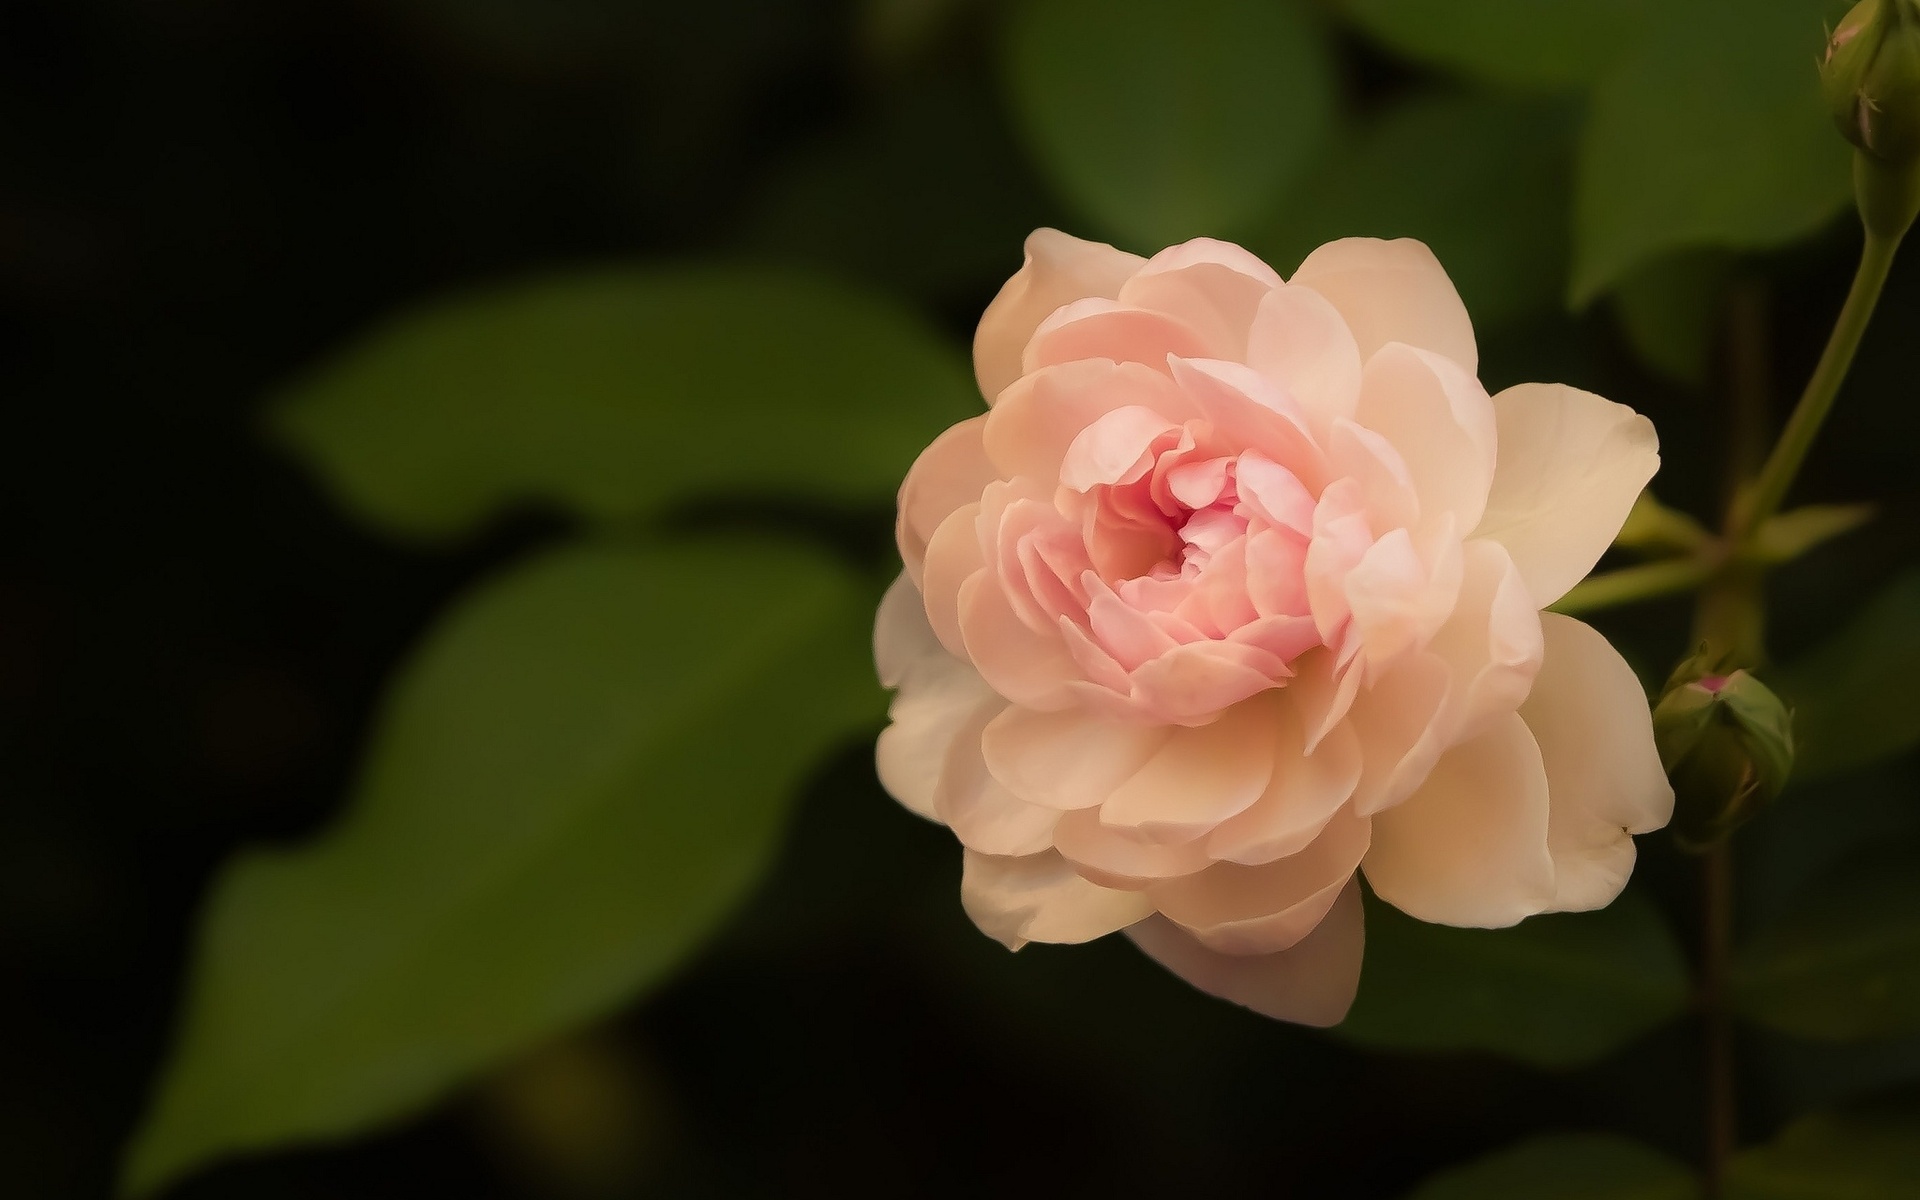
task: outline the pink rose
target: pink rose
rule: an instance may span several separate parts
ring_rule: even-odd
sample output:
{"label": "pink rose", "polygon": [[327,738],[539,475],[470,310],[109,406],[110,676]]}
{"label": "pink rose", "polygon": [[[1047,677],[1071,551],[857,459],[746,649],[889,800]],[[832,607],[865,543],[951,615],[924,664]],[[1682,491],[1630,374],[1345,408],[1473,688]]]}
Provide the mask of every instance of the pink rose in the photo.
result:
{"label": "pink rose", "polygon": [[1619,893],[1635,862],[1632,835],[1665,825],[1672,809],[1641,687],[1618,653],[1586,624],[1542,610],[1593,568],[1659,463],[1652,425],[1626,407],[1563,385],[1520,385],[1491,398],[1478,382],[1474,331],[1449,278],[1423,243],[1350,238],[1315,250],[1289,282],[1240,247],[1201,238],[1146,259],[1044,229],[1028,238],[1026,262],[984,313],[974,344],[977,377],[991,410],[947,430],[919,457],[899,493],[898,539],[906,570],[881,605],[874,634],[880,675],[897,692],[877,753],[881,781],[908,809],[950,826],[966,849],[962,902],[980,928],[1006,944],[1083,941],[1119,930],[1195,986],[1278,1018],[1321,1025],[1341,1020],[1357,988],[1362,942],[1357,869],[1384,900],[1420,919],[1463,926],[1506,926],[1538,912],[1603,907]]}

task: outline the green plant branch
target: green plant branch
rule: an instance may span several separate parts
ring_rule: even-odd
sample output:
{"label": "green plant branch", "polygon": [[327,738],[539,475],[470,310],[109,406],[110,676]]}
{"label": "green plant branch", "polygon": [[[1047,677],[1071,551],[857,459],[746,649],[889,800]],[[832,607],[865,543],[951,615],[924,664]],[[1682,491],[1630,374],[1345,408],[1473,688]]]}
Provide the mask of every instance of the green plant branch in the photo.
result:
{"label": "green plant branch", "polygon": [[1583,580],[1548,608],[1552,611],[1567,615],[1575,615],[1625,604],[1688,592],[1700,587],[1713,573],[1713,562],[1706,557],[1688,557],[1661,561],[1608,572]]}

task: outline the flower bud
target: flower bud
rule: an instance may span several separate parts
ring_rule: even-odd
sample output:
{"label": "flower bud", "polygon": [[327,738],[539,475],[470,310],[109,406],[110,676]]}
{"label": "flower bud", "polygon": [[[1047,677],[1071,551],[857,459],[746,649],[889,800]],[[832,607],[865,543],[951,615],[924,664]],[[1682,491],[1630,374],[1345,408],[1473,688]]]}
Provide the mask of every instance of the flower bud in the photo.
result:
{"label": "flower bud", "polygon": [[1683,849],[1705,851],[1723,840],[1785,786],[1794,759],[1790,714],[1777,696],[1745,670],[1724,674],[1706,674],[1671,684],[1652,714],[1655,734],[1663,766],[1675,790],[1674,833]]}
{"label": "flower bud", "polygon": [[1920,160],[1920,0],[1863,0],[1850,11],[1832,35],[1821,71],[1824,94],[1841,132],[1853,144],[1874,157],[1897,164]]}

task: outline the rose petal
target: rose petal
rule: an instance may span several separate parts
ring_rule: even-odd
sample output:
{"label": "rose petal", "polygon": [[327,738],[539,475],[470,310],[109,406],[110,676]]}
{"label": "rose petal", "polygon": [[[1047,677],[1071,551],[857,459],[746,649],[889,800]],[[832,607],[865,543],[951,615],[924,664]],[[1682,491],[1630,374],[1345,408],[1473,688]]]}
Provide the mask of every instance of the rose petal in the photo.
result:
{"label": "rose petal", "polygon": [[1212,950],[1231,955],[1267,954],[1286,949],[1303,939],[1327,913],[1341,891],[1350,881],[1368,847],[1370,822],[1344,809],[1330,821],[1322,833],[1298,853],[1258,866],[1220,862],[1196,874],[1151,885],[1145,890],[1158,911]]}
{"label": "rose petal", "polygon": [[937,529],[928,543],[923,573],[920,580],[926,613],[932,630],[949,654],[964,659],[968,657],[961,628],[959,602],[961,588],[969,578],[982,572],[985,563],[978,530],[980,505],[977,501],[954,511]]}
{"label": "rose petal", "polygon": [[1336,726],[1311,755],[1305,751],[1305,720],[1295,704],[1282,704],[1276,731],[1275,766],[1267,789],[1245,812],[1224,821],[1207,836],[1206,849],[1217,860],[1255,866],[1301,852],[1320,832],[1353,793],[1362,769],[1361,747],[1357,737],[1348,726]]}
{"label": "rose petal", "polygon": [[897,688],[913,667],[931,655],[945,652],[930,626],[921,594],[903,571],[887,589],[877,610],[873,637],[875,664],[882,687]]}
{"label": "rose petal", "polygon": [[1516,710],[1532,688],[1543,656],[1541,618],[1519,573],[1505,549],[1493,541],[1478,538],[1463,545],[1463,581],[1454,612],[1426,648],[1448,664],[1453,686],[1447,701],[1450,740],[1463,740],[1480,732],[1493,717]]}
{"label": "rose petal", "polygon": [[1310,254],[1289,282],[1310,288],[1324,296],[1343,317],[1354,338],[1363,362],[1389,342],[1401,342],[1447,356],[1470,374],[1477,372],[1477,350],[1470,318],[1449,277],[1426,245],[1411,239],[1348,238],[1325,244]]}
{"label": "rose petal", "polygon": [[[1436,655],[1423,651],[1408,655],[1354,699],[1347,720],[1362,745],[1363,770],[1352,801],[1357,813],[1372,816],[1401,803],[1421,785],[1439,758],[1453,743],[1446,705],[1455,683],[1448,665]],[[1349,674],[1360,674],[1359,663]]]}
{"label": "rose petal", "polygon": [[1308,489],[1317,492],[1326,482],[1326,461],[1307,426],[1306,418],[1289,396],[1265,377],[1240,363],[1176,356],[1168,361],[1173,379],[1212,425],[1221,453],[1257,451],[1294,474]]}
{"label": "rose petal", "polygon": [[1564,385],[1525,384],[1507,389],[1492,399],[1498,427],[1499,457],[1486,510],[1474,535],[1498,540],[1509,550],[1538,606],[1545,607],[1561,597],[1593,568],[1623,525],[1630,508],[1659,466],[1657,437],[1650,422],[1627,407]]}
{"label": "rose petal", "polygon": [[1349,883],[1316,929],[1292,948],[1275,954],[1236,957],[1212,952],[1164,917],[1155,916],[1128,928],[1128,936],[1147,954],[1198,989],[1276,1019],[1320,1027],[1335,1025],[1346,1015],[1357,992],[1364,946],[1362,906],[1358,883]]}
{"label": "rose petal", "polygon": [[1038,326],[1058,308],[1085,297],[1116,297],[1125,280],[1146,261],[1106,244],[1084,241],[1053,229],[1035,230],[1025,241],[1025,262],[987,307],[976,330],[973,349],[976,376],[983,395],[991,405],[999,394],[1020,375],[1023,352]]}
{"label": "rose petal", "polygon": [[921,660],[903,680],[889,707],[890,723],[876,743],[876,770],[885,790],[908,809],[930,820],[941,821],[935,799],[957,738],[981,712],[989,716],[1005,704],[969,666],[942,653]]}
{"label": "rose petal", "polygon": [[1169,313],[1199,333],[1211,347],[1209,357],[1239,359],[1246,354],[1248,330],[1265,293],[1283,284],[1278,273],[1255,256],[1238,246],[1208,238],[1199,238],[1158,252],[1123,285],[1117,299],[1122,303]]}
{"label": "rose petal", "polygon": [[1007,705],[996,696],[992,702],[976,705],[955,731],[933,799],[934,811],[968,849],[989,855],[1025,857],[1052,849],[1052,832],[1059,818],[1058,811],[1025,803],[991,775],[982,756],[982,731]]}
{"label": "rose petal", "polygon": [[1024,801],[1061,810],[1098,807],[1162,748],[1173,732],[1167,727],[1120,723],[1075,709],[1041,713],[1014,706],[1000,713],[985,729],[981,747],[991,773]]}
{"label": "rose petal", "polygon": [[1284,388],[1300,408],[1317,437],[1324,438],[1335,421],[1351,417],[1356,409],[1363,362],[1358,345],[1341,314],[1328,299],[1309,287],[1287,285],[1267,293],[1256,312],[1248,338],[1247,361],[1252,368]]}
{"label": "rose petal", "polygon": [[1137,891],[1158,880],[1191,874],[1208,866],[1211,860],[1200,842],[1166,843],[1145,840],[1128,831],[1104,824],[1096,809],[1082,809],[1061,813],[1053,834],[1056,849],[1087,878],[1106,887]]}
{"label": "rose petal", "polygon": [[899,491],[896,539],[906,570],[916,585],[922,583],[922,569],[929,542],[940,525],[956,510],[980,499],[984,488],[998,477],[982,443],[987,415],[983,414],[950,427],[923,451],[910,469]]}
{"label": "rose petal", "polygon": [[1199,414],[1163,371],[1136,363],[1118,363],[1105,359],[1088,359],[1048,367],[1022,378],[1006,388],[985,421],[983,440],[986,453],[1002,478],[1028,477],[1046,483],[1058,480],[1067,450],[1081,432],[1108,413],[1125,406],[1149,409],[1178,424]]}
{"label": "rose petal", "polygon": [[967,657],[994,690],[1014,703],[1041,710],[1059,709],[1071,702],[1063,684],[1081,674],[1057,634],[1034,632],[1015,615],[1000,584],[985,569],[969,577],[958,591],[959,621]]}
{"label": "rose petal", "polygon": [[1379,896],[1415,918],[1434,923],[1474,927],[1504,927],[1549,908],[1555,893],[1554,864],[1547,847],[1549,803],[1540,751],[1524,721],[1512,714],[1493,723],[1486,733],[1447,752],[1406,803],[1377,815],[1363,871]]}
{"label": "rose petal", "polygon": [[1074,301],[1047,318],[1038,328],[1022,359],[1024,373],[1030,373],[1049,366],[1085,359],[1104,359],[1142,364],[1162,370],[1169,356],[1205,357],[1210,347],[1199,333],[1172,316],[1154,310],[1132,307],[1098,297]]}
{"label": "rose petal", "polygon": [[1149,903],[1139,894],[1102,888],[1084,879],[1058,854],[1048,853],[1016,858],[997,857],[966,851],[961,892],[964,910],[982,931],[1015,951],[1029,942],[1082,943],[1134,924],[1152,912]]}
{"label": "rose petal", "polygon": [[1404,461],[1418,499],[1422,521],[1433,522],[1443,512],[1452,512],[1458,529],[1470,530],[1481,520],[1496,467],[1496,422],[1491,400],[1474,377],[1447,357],[1395,342],[1384,346],[1367,361],[1361,386],[1356,422],[1387,439]]}
{"label": "rose petal", "polygon": [[1129,406],[1106,412],[1080,432],[1071,442],[1061,465],[1060,484],[1083,493],[1097,486],[1135,483],[1151,469],[1158,450],[1165,449],[1186,435],[1182,428],[1150,408]]}
{"label": "rose petal", "polygon": [[1623,888],[1636,858],[1632,835],[1665,827],[1672,815],[1674,796],[1658,760],[1646,698],[1632,670],[1603,636],[1577,620],[1551,613],[1541,615],[1546,654],[1531,692],[1519,711],[1539,745],[1548,784],[1550,810],[1546,843],[1557,871],[1552,910],[1580,911],[1606,906]]}
{"label": "rose petal", "polygon": [[1222,821],[1244,811],[1267,789],[1274,767],[1275,704],[1255,700],[1231,708],[1209,725],[1174,730],[1158,751],[1110,795],[1100,809],[1100,820],[1108,826],[1128,829],[1151,841],[1184,842],[1200,836]]}

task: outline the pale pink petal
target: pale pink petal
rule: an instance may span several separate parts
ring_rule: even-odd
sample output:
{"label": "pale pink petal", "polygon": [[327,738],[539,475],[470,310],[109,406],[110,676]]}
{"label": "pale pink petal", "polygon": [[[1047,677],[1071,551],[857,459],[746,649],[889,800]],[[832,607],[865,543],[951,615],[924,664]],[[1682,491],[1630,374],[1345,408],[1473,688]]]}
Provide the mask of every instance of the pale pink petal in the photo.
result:
{"label": "pale pink petal", "polygon": [[1106,359],[1118,362],[1132,362],[1163,370],[1169,356],[1205,357],[1210,347],[1199,333],[1176,318],[1157,311],[1124,305],[1112,300],[1093,298],[1074,301],[1049,317],[1039,327],[1021,360],[1026,374],[1051,366],[1086,359]]}
{"label": "pale pink petal", "polygon": [[1364,643],[1370,661],[1383,662],[1416,645],[1426,631],[1438,625],[1428,604],[1428,573],[1406,529],[1394,529],[1376,541],[1346,575],[1342,586],[1355,630]]}
{"label": "pale pink petal", "polygon": [[1310,254],[1289,282],[1310,288],[1324,296],[1343,317],[1356,342],[1363,362],[1389,342],[1402,342],[1447,356],[1471,374],[1477,371],[1477,349],[1470,319],[1448,275],[1426,245],[1412,239],[1349,238],[1325,244]]}
{"label": "pale pink petal", "polygon": [[1549,908],[1555,895],[1555,868],[1547,848],[1548,810],[1547,782],[1538,746],[1521,717],[1511,715],[1494,723],[1486,733],[1447,752],[1407,802],[1374,818],[1373,843],[1363,867],[1378,896],[1419,920],[1472,927],[1505,927]]}
{"label": "pale pink petal", "polygon": [[922,817],[939,821],[935,797],[957,738],[980,713],[989,715],[1005,704],[968,665],[939,652],[918,662],[905,676],[889,708],[890,725],[880,734],[876,748],[876,767],[881,784],[891,796]]}
{"label": "pale pink petal", "polygon": [[923,451],[910,469],[899,491],[896,539],[906,570],[917,586],[922,582],[922,566],[929,542],[940,525],[957,509],[978,501],[984,488],[998,477],[992,463],[988,459],[982,442],[986,413],[949,428]]}
{"label": "pale pink petal", "polygon": [[1306,581],[1307,541],[1290,534],[1269,529],[1252,534],[1248,540],[1246,555],[1248,599],[1261,616],[1292,616],[1310,614]]}
{"label": "pale pink petal", "polygon": [[1294,663],[1295,675],[1288,683],[1287,696],[1301,716],[1305,738],[1304,752],[1312,754],[1339,724],[1346,719],[1357,696],[1363,672],[1358,669],[1347,669],[1342,658],[1331,648],[1310,652]]}
{"label": "pale pink petal", "polygon": [[1033,232],[1026,240],[1024,265],[1002,288],[983,314],[974,338],[973,353],[977,382],[989,404],[1020,375],[1023,352],[1037,327],[1058,308],[1083,297],[1116,297],[1124,281],[1146,261],[1105,244],[1085,241],[1045,227]]}
{"label": "pale pink petal", "polygon": [[1492,718],[1517,709],[1534,684],[1543,654],[1541,618],[1519,573],[1502,546],[1487,539],[1477,539],[1464,544],[1463,584],[1453,614],[1427,647],[1449,665],[1453,687],[1447,703],[1452,741],[1478,734]]}
{"label": "pale pink petal", "polygon": [[1028,856],[1052,849],[1052,832],[1060,816],[1057,810],[1031,805],[1018,798],[989,772],[982,753],[982,732],[1007,706],[997,696],[993,702],[976,706],[955,731],[933,798],[934,811],[968,849],[996,856]]}
{"label": "pale pink petal", "polygon": [[1264,294],[1282,285],[1279,275],[1257,257],[1235,245],[1202,237],[1159,252],[1121,287],[1119,302],[1172,314],[1200,333],[1211,347],[1210,357],[1239,359],[1245,356],[1249,329]]}
{"label": "pale pink petal", "polygon": [[1340,479],[1323,491],[1314,518],[1314,529],[1304,562],[1306,593],[1322,639],[1331,644],[1343,633],[1352,614],[1346,596],[1346,577],[1369,551],[1374,541],[1363,490],[1357,480]]}
{"label": "pale pink petal", "polygon": [[1290,530],[1304,538],[1310,537],[1317,498],[1295,474],[1259,451],[1247,451],[1234,460],[1236,483],[1240,500],[1268,524]]}
{"label": "pale pink petal", "polygon": [[1453,513],[1458,529],[1470,530],[1481,520],[1496,467],[1496,423],[1492,402],[1476,379],[1466,370],[1442,355],[1396,342],[1384,346],[1368,360],[1363,375],[1356,421],[1391,442],[1406,464],[1424,519],[1432,522],[1442,511]]}
{"label": "pale pink petal", "polygon": [[1043,634],[1032,630],[1015,615],[999,582],[984,570],[970,577],[960,588],[958,598],[959,622],[968,659],[996,691],[1017,705],[1044,710],[1060,709],[1071,702],[1064,684],[1080,674],[1070,654],[1054,631]]}
{"label": "pale pink petal", "polygon": [[1579,911],[1606,906],[1623,888],[1636,858],[1632,834],[1658,830],[1671,819],[1675,796],[1662,770],[1653,739],[1647,701],[1631,669],[1604,637],[1576,619],[1544,613],[1545,659],[1521,712],[1539,745],[1547,777],[1550,810],[1546,843],[1557,873],[1552,910]]}
{"label": "pale pink petal", "polygon": [[1199,642],[1177,646],[1131,673],[1132,697],[1144,713],[1171,724],[1196,725],[1210,721],[1216,713],[1273,686],[1291,673],[1285,663],[1265,650],[1230,642]]}
{"label": "pale pink petal", "polygon": [[1198,989],[1276,1019],[1320,1027],[1333,1026],[1345,1017],[1357,992],[1364,946],[1361,894],[1357,883],[1349,883],[1316,929],[1292,948],[1275,954],[1248,956],[1221,955],[1206,948],[1166,918],[1156,916],[1127,928],[1128,936],[1147,954]]}
{"label": "pale pink petal", "polygon": [[982,931],[1015,951],[1030,942],[1057,943],[1083,943],[1133,924],[1152,912],[1149,903],[1139,894],[1102,888],[1084,879],[1059,854],[1047,853],[1017,858],[994,857],[969,851],[965,852],[961,893],[964,910]]}
{"label": "pale pink petal", "polygon": [[1327,824],[1321,835],[1296,854],[1257,866],[1219,862],[1199,873],[1150,885],[1145,891],[1159,912],[1186,930],[1211,951],[1232,955],[1260,955],[1284,950],[1299,942],[1324,918],[1358,867],[1369,843],[1369,822],[1344,809]]}
{"label": "pale pink petal", "polygon": [[1104,886],[1124,890],[1140,890],[1154,881],[1186,875],[1204,869],[1211,861],[1201,842],[1165,843],[1150,841],[1103,823],[1097,810],[1081,809],[1061,813],[1053,834],[1056,849],[1087,878]]}
{"label": "pale pink petal", "polygon": [[982,440],[987,454],[1002,478],[1027,477],[1049,483],[1058,479],[1067,450],[1081,431],[1114,409],[1129,407],[1150,409],[1177,423],[1196,417],[1198,412],[1163,371],[1135,363],[1118,363],[1105,359],[1088,359],[1049,367],[1023,377],[1005,390],[987,417]]}
{"label": "pale pink petal", "polygon": [[913,667],[933,654],[945,652],[930,626],[922,597],[909,578],[902,572],[887,589],[877,610],[873,638],[874,654],[878,677],[883,687],[896,689]]}
{"label": "pale pink petal", "polygon": [[1212,425],[1218,450],[1226,454],[1255,450],[1290,471],[1309,489],[1317,492],[1326,481],[1326,462],[1298,407],[1284,391],[1244,364],[1216,360],[1176,357],[1169,360],[1173,379]]}
{"label": "pale pink petal", "polygon": [[1591,570],[1616,536],[1633,504],[1659,466],[1657,437],[1651,423],[1625,406],[1564,385],[1524,384],[1505,390],[1493,399],[1498,426],[1499,457],[1486,510],[1474,536],[1496,539],[1508,548],[1538,607],[1554,603]]}
{"label": "pale pink petal", "polygon": [[1168,727],[1117,722],[1077,709],[1041,713],[1015,706],[1007,708],[985,728],[981,747],[990,771],[1016,795],[1029,803],[1065,810],[1097,807],[1146,764],[1166,743],[1172,732]]}
{"label": "pale pink petal", "polygon": [[1073,438],[1061,465],[1060,483],[1082,493],[1097,486],[1132,483],[1144,477],[1152,467],[1154,455],[1185,434],[1182,428],[1150,408],[1129,406],[1107,411]]}
{"label": "pale pink petal", "polygon": [[1362,769],[1361,747],[1357,736],[1345,725],[1336,726],[1311,754],[1305,752],[1305,721],[1296,704],[1288,703],[1281,707],[1281,719],[1276,728],[1275,767],[1266,791],[1244,812],[1225,821],[1208,835],[1205,848],[1216,860],[1257,866],[1302,851],[1320,832],[1353,793]]}
{"label": "pale pink petal", "polygon": [[1370,527],[1379,531],[1416,526],[1422,511],[1411,473],[1404,458],[1385,436],[1348,420],[1336,420],[1328,437],[1330,472],[1348,488],[1358,490],[1360,507],[1364,507]]}
{"label": "pale pink petal", "polygon": [[1248,340],[1247,363],[1261,374],[1283,387],[1299,406],[1316,435],[1324,438],[1334,422],[1353,416],[1357,402],[1363,362],[1359,348],[1342,315],[1324,296],[1308,287],[1286,285],[1265,295],[1255,316]]}
{"label": "pale pink petal", "polygon": [[[1421,785],[1438,759],[1453,743],[1446,705],[1455,683],[1444,659],[1423,650],[1407,656],[1354,698],[1347,721],[1362,744],[1363,771],[1352,802],[1360,815],[1372,815],[1401,803]],[[1351,674],[1360,674],[1357,663]]]}
{"label": "pale pink petal", "polygon": [[920,582],[923,591],[924,607],[932,630],[947,652],[958,658],[968,658],[960,622],[959,599],[961,589],[968,579],[982,572],[985,565],[978,530],[980,504],[976,501],[955,511],[939,526],[928,543],[923,575]]}
{"label": "pale pink petal", "polygon": [[1201,836],[1220,822],[1245,810],[1268,788],[1274,766],[1276,705],[1256,700],[1231,708],[1209,725],[1174,730],[1158,752],[1112,792],[1100,809],[1100,820],[1108,826],[1133,830],[1148,841],[1185,842]]}

